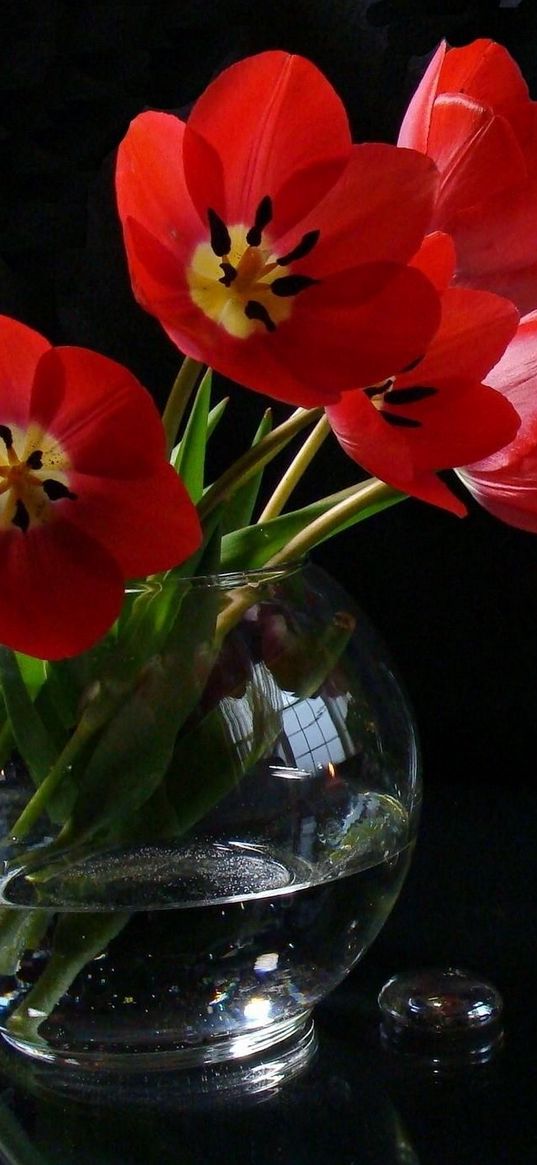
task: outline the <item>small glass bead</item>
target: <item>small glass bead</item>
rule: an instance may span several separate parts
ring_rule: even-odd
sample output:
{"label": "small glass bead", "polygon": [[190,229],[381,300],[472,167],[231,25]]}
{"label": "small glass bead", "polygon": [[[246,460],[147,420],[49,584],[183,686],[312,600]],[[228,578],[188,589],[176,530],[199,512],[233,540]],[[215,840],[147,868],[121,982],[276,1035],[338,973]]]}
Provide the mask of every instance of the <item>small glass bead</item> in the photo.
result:
{"label": "small glass bead", "polygon": [[384,1018],[396,1024],[442,1035],[449,1032],[474,1030],[499,1021],[503,1006],[500,994],[493,985],[466,972],[452,968],[440,970],[421,971],[396,975],[385,984],[379,995],[379,1005]]}
{"label": "small glass bead", "polygon": [[383,986],[378,999],[382,1017],[381,1035],[384,1045],[394,1050],[416,1055],[432,1066],[459,1066],[488,1062],[502,1042],[501,1018],[503,1007],[501,996],[493,984],[456,967],[403,973],[393,977]]}

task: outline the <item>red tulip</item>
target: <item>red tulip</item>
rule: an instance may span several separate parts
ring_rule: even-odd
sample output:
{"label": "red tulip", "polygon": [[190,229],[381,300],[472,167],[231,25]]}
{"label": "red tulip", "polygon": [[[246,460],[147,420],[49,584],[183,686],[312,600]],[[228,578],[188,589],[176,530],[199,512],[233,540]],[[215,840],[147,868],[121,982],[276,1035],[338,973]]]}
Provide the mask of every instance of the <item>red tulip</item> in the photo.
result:
{"label": "red tulip", "polygon": [[513,441],[492,455],[459,471],[459,475],[477,501],[495,516],[511,525],[537,533],[537,311],[521,320],[517,333],[500,361],[487,376],[487,382],[503,393],[517,410],[521,418],[521,425]]}
{"label": "red tulip", "polygon": [[109,629],[121,607],[125,580],[169,568],[187,558],[200,543],[198,515],[177,475],[166,460],[164,434],[158,413],[148,393],[124,367],[88,350],[72,347],[53,348],[39,333],[7,317],[0,317],[0,550],[2,569],[0,596],[0,643],[38,657],[52,659],[73,655],[89,647]]}
{"label": "red tulip", "polygon": [[398,144],[420,150],[434,159],[440,171],[441,182],[432,225],[453,235],[457,252],[457,282],[462,285],[491,290],[511,298],[523,313],[537,307],[537,103],[530,101],[526,83],[507,50],[489,40],[479,40],[467,46],[447,50],[445,42],[438,48],[406,112]]}
{"label": "red tulip", "polygon": [[436,295],[422,274],[406,265],[427,230],[436,188],[436,168],[419,154],[383,144],[352,146],[345,110],[325,77],[307,60],[277,51],[246,59],[223,72],[197,102],[187,123],[167,113],[147,112],[134,119],[119,149],[116,180],[118,201],[133,288],[139,303],[156,317],[179,349],[249,387],[290,403],[312,405],[338,399],[341,390],[360,380],[377,379],[419,355],[438,323],[439,307]]}
{"label": "red tulip", "polygon": [[[446,287],[441,296],[442,314],[440,326],[421,359],[402,372],[396,372],[382,383],[344,393],[340,402],[325,411],[338,440],[349,456],[367,470],[397,489],[462,515],[466,509],[437,476],[437,471],[465,464],[477,457],[468,450],[480,448],[493,452],[513,438],[519,423],[518,415],[506,397],[481,383],[489,370],[497,361],[516,330],[518,315],[511,302],[489,293]],[[440,289],[449,282],[453,257],[450,239],[440,234],[429,238],[414,260]]]}

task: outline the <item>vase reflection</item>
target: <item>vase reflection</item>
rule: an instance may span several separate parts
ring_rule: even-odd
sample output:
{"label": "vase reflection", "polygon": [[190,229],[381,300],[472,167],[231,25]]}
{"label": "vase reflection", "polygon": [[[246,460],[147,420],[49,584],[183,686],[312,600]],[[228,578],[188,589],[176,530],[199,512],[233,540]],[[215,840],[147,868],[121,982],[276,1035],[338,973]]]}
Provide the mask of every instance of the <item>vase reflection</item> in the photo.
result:
{"label": "vase reflection", "polygon": [[335,1137],[339,1160],[360,1165],[420,1165],[373,1058],[358,1054],[346,1055],[340,1041],[321,1033],[317,1041],[310,1026],[300,1039],[257,1058],[255,1062],[209,1066],[202,1072],[172,1072],[164,1074],[110,1073],[102,1078],[79,1070],[67,1074],[53,1065],[18,1059],[10,1051],[0,1053],[0,1080],[8,1089],[0,1106],[0,1151],[14,1165],[89,1165],[97,1160],[112,1165],[176,1165],[179,1144],[182,1163],[205,1161],[209,1165],[231,1160],[239,1165],[295,1165],[302,1160],[321,1165],[333,1165]]}

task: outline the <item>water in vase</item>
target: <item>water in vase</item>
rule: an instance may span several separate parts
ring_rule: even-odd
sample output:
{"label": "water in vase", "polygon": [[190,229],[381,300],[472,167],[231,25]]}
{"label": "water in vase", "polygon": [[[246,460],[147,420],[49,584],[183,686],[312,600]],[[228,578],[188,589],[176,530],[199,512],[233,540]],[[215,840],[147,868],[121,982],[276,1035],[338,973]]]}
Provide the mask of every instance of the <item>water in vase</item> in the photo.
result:
{"label": "water in vase", "polygon": [[[409,863],[413,841],[408,814],[396,797],[378,792],[357,794],[347,809],[344,830],[336,816],[301,815],[295,819],[295,838],[273,843],[246,838],[200,836],[183,846],[164,843],[82,857],[78,863],[47,869],[47,913],[42,911],[43,936],[33,952],[27,951],[16,973],[0,978],[2,1025],[7,1038],[43,1057],[85,1063],[122,1053],[184,1055],[204,1044],[218,1060],[220,1048],[280,1026],[282,1034],[292,1030],[363,954],[382,926],[396,898]],[[22,874],[6,884],[3,896],[15,915],[29,905],[31,916],[34,885]],[[77,965],[76,938],[85,952],[94,932],[96,956]],[[107,938],[99,950],[99,934]]]}

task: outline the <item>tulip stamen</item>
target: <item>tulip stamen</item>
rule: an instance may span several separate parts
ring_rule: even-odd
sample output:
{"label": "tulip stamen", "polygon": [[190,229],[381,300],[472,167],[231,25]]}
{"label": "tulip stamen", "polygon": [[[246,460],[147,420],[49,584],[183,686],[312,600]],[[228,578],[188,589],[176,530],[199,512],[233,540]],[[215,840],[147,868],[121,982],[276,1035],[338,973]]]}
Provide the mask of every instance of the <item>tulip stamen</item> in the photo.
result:
{"label": "tulip stamen", "polygon": [[247,319],[262,322],[268,331],[273,333],[276,329],[276,325],[270,316],[264,305],[255,300],[249,300],[245,306],[244,313]]}
{"label": "tulip stamen", "polygon": [[226,261],[221,261],[220,266],[224,274],[219,280],[220,283],[229,288],[237,276],[237,269],[230,263]]}
{"label": "tulip stamen", "polygon": [[[51,504],[63,500],[76,501],[77,495],[69,488],[67,471],[71,464],[54,437],[46,435],[34,424],[26,432],[17,426],[0,425],[0,437],[5,447],[5,453],[0,455],[0,530],[15,527],[25,535],[31,527],[48,522],[52,515]],[[55,475],[51,477],[51,469]]]}
{"label": "tulip stamen", "polygon": [[222,258],[227,257],[231,249],[232,244],[230,235],[227,227],[224,222],[212,208],[208,208],[207,214],[209,223],[211,247],[215,255]]}
{"label": "tulip stamen", "polygon": [[290,268],[292,263],[306,256],[315,246],[321,233],[317,230],[306,232],[294,248],[280,257],[275,256],[266,232],[273,218],[273,203],[269,195],[265,195],[258,204],[252,225],[239,224],[228,226],[212,207],[207,210],[209,241],[197,244],[186,274],[192,300],[205,314],[235,339],[248,339],[262,328],[271,333],[292,314],[294,298],[317,282],[312,276],[291,272],[278,274],[282,267]]}
{"label": "tulip stamen", "polygon": [[263,197],[258,206],[255,215],[254,224],[246,234],[246,241],[250,247],[260,247],[262,240],[262,234],[271,221],[273,216],[272,199],[268,195]]}
{"label": "tulip stamen", "polygon": [[295,274],[277,278],[272,283],[270,288],[272,293],[281,297],[294,296],[320,281],[307,275]]}
{"label": "tulip stamen", "polygon": [[14,515],[11,520],[11,524],[17,527],[24,533],[26,533],[30,525],[30,516],[28,510],[22,500],[19,497],[16,502]]}
{"label": "tulip stamen", "polygon": [[391,377],[377,385],[366,387],[365,394],[379,412],[384,421],[393,426],[398,427],[416,428],[422,426],[423,422],[417,418],[389,412],[388,409],[414,405],[431,396],[437,394],[438,390],[431,386],[414,386],[395,388],[396,377]]}
{"label": "tulip stamen", "polygon": [[314,230],[305,233],[301,240],[294,249],[277,259],[276,263],[281,266],[287,266],[292,263],[307,256],[315,246],[320,236],[320,230]]}

